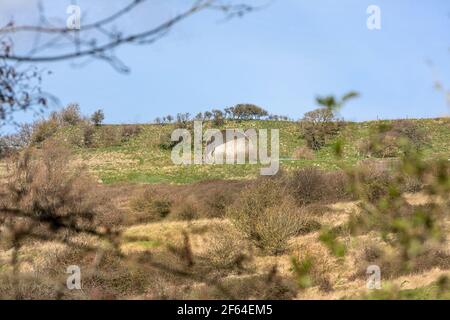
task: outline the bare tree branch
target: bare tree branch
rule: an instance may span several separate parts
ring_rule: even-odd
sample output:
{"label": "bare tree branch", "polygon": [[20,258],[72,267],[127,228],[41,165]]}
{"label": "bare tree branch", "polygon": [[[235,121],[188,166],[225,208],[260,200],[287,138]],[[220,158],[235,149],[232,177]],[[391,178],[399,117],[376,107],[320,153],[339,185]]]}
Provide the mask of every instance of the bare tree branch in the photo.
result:
{"label": "bare tree branch", "polygon": [[[195,0],[188,8],[177,15],[155,26],[145,28],[141,31],[127,34],[120,25],[120,19],[130,14],[149,0],[130,0],[130,2],[111,14],[96,21],[82,25],[79,30],[54,25],[46,15],[44,7],[40,1],[38,8],[38,25],[17,25],[12,21],[0,29],[0,121],[10,120],[14,112],[28,109],[32,106],[38,106],[42,109],[47,107],[50,102],[57,102],[56,98],[42,91],[40,86],[44,71],[36,67],[35,63],[46,63],[60,61],[74,61],[81,58],[85,60],[77,64],[81,66],[93,60],[100,60],[106,62],[119,72],[127,74],[130,70],[122,60],[116,56],[115,50],[127,44],[144,45],[150,45],[165,36],[176,25],[201,11],[212,10],[223,13],[226,18],[239,17],[256,9],[252,6],[244,4],[235,4],[230,0]],[[33,35],[32,47],[26,53],[16,53],[16,41],[18,36],[24,33]],[[120,26],[114,27],[115,22]]]}
{"label": "bare tree branch", "polygon": [[[243,4],[223,4],[222,2],[214,0],[198,0],[186,10],[162,23],[155,27],[150,28],[143,31],[127,35],[123,35],[119,32],[112,30],[108,30],[107,26],[148,0],[134,0],[128,5],[109,16],[98,21],[82,26],[80,30],[72,30],[66,27],[63,28],[50,26],[15,26],[12,22],[1,30],[0,28],[0,35],[9,36],[22,32],[41,33],[55,34],[60,36],[63,35],[79,48],[75,50],[72,49],[58,54],[36,56],[33,54],[21,55],[13,53],[13,47],[8,48],[0,53],[0,58],[9,61],[34,63],[67,60],[89,56],[101,59],[109,62],[113,64],[118,61],[111,51],[125,44],[151,44],[167,34],[173,26],[190,17],[204,10],[214,10],[222,12],[228,17],[232,17],[241,16],[256,9],[251,6]],[[45,48],[51,46],[55,47],[58,38],[54,38]],[[99,41],[99,35],[105,36],[107,40],[102,44],[98,45]],[[97,36],[88,36],[88,31],[95,31]]]}

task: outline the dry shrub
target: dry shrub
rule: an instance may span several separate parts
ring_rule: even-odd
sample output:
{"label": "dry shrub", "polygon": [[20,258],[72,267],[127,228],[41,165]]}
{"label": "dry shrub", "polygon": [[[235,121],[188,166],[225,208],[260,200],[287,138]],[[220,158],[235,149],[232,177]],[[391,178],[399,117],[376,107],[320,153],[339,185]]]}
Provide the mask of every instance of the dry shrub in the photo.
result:
{"label": "dry shrub", "polygon": [[[69,165],[70,152],[58,143],[50,140],[45,143],[40,153],[28,151],[10,167],[11,173],[8,184],[8,192],[3,198],[2,206],[8,210],[14,210],[18,212],[18,216],[24,218],[25,230],[34,231],[42,231],[48,228],[52,231],[48,234],[40,234],[35,236],[50,237],[54,235],[53,230],[65,229],[84,230],[93,230],[98,227],[112,227],[120,222],[120,214],[110,206],[106,198],[97,190],[98,186],[90,176],[81,168],[74,168]],[[20,220],[12,218],[11,222],[14,226]]]}
{"label": "dry shrub", "polygon": [[136,125],[126,125],[122,127],[121,134],[121,138],[123,142],[125,142],[138,135],[142,130],[142,129],[140,126]]}
{"label": "dry shrub", "polygon": [[321,201],[330,201],[343,200],[349,197],[347,177],[344,172],[326,172],[314,167],[309,167],[295,171],[289,179],[288,182],[289,191],[299,205],[306,205]]}
{"label": "dry shrub", "polygon": [[430,140],[425,131],[412,121],[406,120],[400,120],[387,124],[383,124],[371,132],[370,138],[359,142],[359,149],[361,154],[365,156],[381,158],[394,157],[398,156],[402,153],[405,146],[413,147],[415,150],[419,150],[429,144]]}
{"label": "dry shrub", "polygon": [[314,203],[316,204],[312,204],[305,206],[304,207],[304,211],[305,211],[311,216],[319,217],[323,216],[327,213],[333,210],[326,204]]}
{"label": "dry shrub", "polygon": [[[49,288],[49,293],[53,299],[58,297],[66,299],[108,299],[123,298],[143,294],[155,279],[150,274],[146,273],[141,264],[137,263],[133,256],[120,256],[117,251],[104,248],[95,252],[88,248],[92,241],[88,241],[88,243],[83,243],[78,247],[67,247],[62,251],[57,253],[49,268],[43,269],[37,274],[40,279],[53,279],[52,287]],[[65,286],[67,277],[66,268],[71,265],[75,265],[79,266],[82,273],[82,290],[67,290]],[[40,299],[45,298],[39,292],[33,293],[33,299]]]}
{"label": "dry shrub", "polygon": [[428,244],[421,252],[416,255],[406,258],[398,251],[390,247],[386,244],[378,244],[372,241],[364,244],[357,253],[355,259],[357,271],[353,277],[363,278],[367,277],[366,271],[368,266],[372,265],[376,265],[380,267],[382,277],[386,279],[392,279],[404,275],[421,273],[437,267],[443,270],[450,270],[450,256],[448,252],[443,249],[441,245],[432,244]]}
{"label": "dry shrub", "polygon": [[220,226],[216,231],[215,229],[210,242],[208,244],[208,248],[203,255],[205,261],[205,265],[209,268],[211,268],[215,271],[222,271],[226,272],[235,271],[241,273],[249,269],[252,257],[251,248],[248,242],[244,239],[240,233],[231,226]]}
{"label": "dry shrub", "polygon": [[422,179],[424,189],[428,192],[431,192],[433,194],[432,188],[433,189],[435,188],[431,187],[435,182],[436,178],[439,178],[443,180],[447,177],[450,177],[450,162],[446,159],[438,159],[437,161],[435,160],[426,161],[425,163],[427,170]]}
{"label": "dry shrub", "polygon": [[[31,143],[35,144],[39,144],[43,142],[51,137],[61,128],[69,126],[77,126],[87,121],[82,118],[78,104],[71,104],[61,110],[57,112],[53,112],[48,119],[45,119],[37,121],[32,125],[33,127],[31,138]],[[78,145],[80,139],[73,143]],[[73,139],[77,137],[72,137]]]}
{"label": "dry shrub", "polygon": [[420,179],[416,177],[407,176],[402,178],[402,191],[411,193],[415,193],[420,192],[423,188],[423,184]]}
{"label": "dry shrub", "polygon": [[83,129],[79,127],[72,127],[71,129],[63,132],[64,138],[60,138],[62,137],[62,135],[56,136],[55,139],[60,139],[60,141],[63,141],[68,143],[68,145],[72,146],[81,147],[79,148],[84,147]]}
{"label": "dry shrub", "polygon": [[98,133],[98,138],[97,145],[100,147],[106,147],[117,146],[121,144],[122,140],[121,130],[120,127],[116,126],[103,126],[99,128]]}
{"label": "dry shrub", "polygon": [[358,179],[360,179],[360,182],[368,187],[369,199],[376,200],[386,194],[390,186],[397,186],[401,192],[417,192],[423,189],[423,183],[418,177],[409,175],[399,171],[400,162],[396,159],[366,159],[359,162],[355,171]]}
{"label": "dry shrub", "polygon": [[361,196],[371,202],[377,201],[388,194],[389,190],[395,179],[393,175],[393,168],[396,162],[388,161],[362,161],[355,170],[353,177],[354,181],[353,190],[356,196]]}
{"label": "dry shrub", "polygon": [[53,223],[58,224],[81,225],[90,228],[98,224],[117,224],[120,220],[115,209],[111,213],[111,207],[105,196],[99,192],[97,183],[84,169],[70,166],[70,151],[58,142],[50,140],[43,144],[42,150],[27,150],[9,166],[10,174],[8,184],[9,193],[5,196],[3,205],[13,207],[22,212],[23,216],[37,216],[45,220],[56,219]]}
{"label": "dry shrub", "polygon": [[367,191],[368,201],[372,202],[376,201],[388,194],[389,190],[392,180],[390,175],[385,171],[367,171],[363,173],[362,180],[364,184]]}
{"label": "dry shrub", "polygon": [[10,156],[16,152],[15,148],[14,147],[13,148],[8,136],[1,136],[0,139],[0,159],[6,158]]}
{"label": "dry shrub", "polygon": [[399,153],[399,148],[397,142],[397,137],[392,133],[383,133],[381,134],[377,134],[366,140],[359,141],[357,146],[360,154],[363,156],[368,157],[385,158],[396,157]]}
{"label": "dry shrub", "polygon": [[208,217],[224,217],[226,213],[226,208],[230,206],[234,201],[233,195],[227,190],[218,190],[212,193],[208,198],[206,202],[208,206]]}
{"label": "dry shrub", "polygon": [[298,252],[293,261],[293,272],[296,277],[300,288],[304,288],[318,286],[320,291],[328,292],[333,290],[331,282],[331,276],[333,269],[336,265],[336,263],[329,253],[327,249],[314,243],[311,247],[309,244],[303,244],[298,247]]}
{"label": "dry shrub", "polygon": [[54,282],[49,280],[46,278],[29,274],[21,276],[19,280],[10,274],[3,272],[0,275],[0,299],[5,300],[11,299],[12,297],[17,300],[49,299],[53,299],[57,298],[55,291],[56,286]]}
{"label": "dry shrub", "polygon": [[[232,210],[228,212],[232,218],[236,218],[235,214],[238,214],[240,221],[244,222],[244,226],[247,226],[251,229],[250,225],[251,221],[256,221],[258,217],[261,217],[263,211],[280,203],[284,197],[283,190],[280,190],[280,184],[274,178],[260,178],[250,185],[243,189],[243,190],[239,196],[239,201],[231,208]],[[249,234],[251,230],[247,230]]]}
{"label": "dry shrub", "polygon": [[[293,278],[280,275],[275,268],[262,274],[251,274],[233,275],[226,277],[222,277],[215,272],[211,274],[206,271],[195,264],[190,267],[183,266],[183,260],[173,254],[169,259],[169,255],[165,252],[164,257],[161,256],[153,257],[152,262],[160,265],[169,266],[169,268],[159,268],[149,269],[150,273],[154,279],[151,285],[151,289],[146,297],[152,299],[177,299],[181,300],[185,299],[189,300],[196,299],[219,299],[223,300],[228,299],[262,299],[266,300],[283,299],[291,299],[295,297],[297,293],[297,287]],[[177,276],[178,272],[173,272],[175,269],[186,276]]]}
{"label": "dry shrub", "polygon": [[[0,204],[0,227],[2,231],[1,246],[6,249],[13,249],[11,264],[15,281],[13,295],[20,298],[19,291],[22,284],[33,287],[35,282],[27,283],[22,283],[21,265],[23,261],[21,257],[21,251],[24,245],[31,245],[39,247],[43,242],[54,242],[66,244],[73,249],[83,247],[84,252],[91,252],[96,250],[98,244],[113,243],[117,236],[117,227],[121,222],[121,212],[115,209],[105,194],[100,191],[98,185],[84,169],[72,166],[70,160],[70,151],[60,144],[52,140],[44,141],[41,149],[27,149],[10,163],[8,181],[5,190],[1,195]],[[79,240],[79,235],[88,235],[94,238],[94,242],[85,247]],[[40,275],[42,288],[46,287],[45,275]],[[43,296],[48,297],[44,291]],[[33,257],[33,261],[39,258]]]}
{"label": "dry shrub", "polygon": [[444,248],[440,246],[430,247],[426,248],[422,253],[417,256],[412,260],[410,270],[414,273],[424,272],[433,268],[438,267],[443,270],[450,270],[450,255],[448,251]]}
{"label": "dry shrub", "polygon": [[143,223],[157,221],[166,218],[169,214],[171,212],[172,202],[167,195],[160,195],[156,193],[154,189],[147,189],[139,196],[132,200],[131,206],[136,212],[132,219],[132,223]]}
{"label": "dry shrub", "polygon": [[328,201],[342,201],[351,200],[351,193],[349,183],[349,179],[347,175],[344,171],[338,170],[340,171],[331,171],[325,173],[325,179],[327,183],[328,188],[328,192],[325,198]]}
{"label": "dry shrub", "polygon": [[377,160],[367,159],[360,162],[355,170],[354,174],[357,181],[356,189],[355,191],[364,196],[368,201],[372,202],[376,201],[389,194],[389,190],[396,190],[399,192],[418,192],[423,189],[423,184],[418,177],[404,174],[398,170],[399,162],[394,159],[375,159]]}
{"label": "dry shrub", "polygon": [[95,260],[95,256],[85,265],[84,270],[91,270],[83,278],[83,291],[88,292],[90,299],[107,299],[133,296],[139,294],[143,294],[151,283],[153,277],[148,274],[141,268],[141,264],[135,263],[131,257],[122,258],[113,251],[106,251],[99,260],[99,264],[92,270],[92,261]]}
{"label": "dry shrub", "polygon": [[239,194],[243,187],[249,182],[241,181],[210,180],[192,184],[181,187],[178,192],[177,202],[183,203],[187,197],[190,202],[194,203],[198,211],[199,217],[204,218],[221,218],[225,216],[227,208],[232,205],[239,196]]}
{"label": "dry shrub", "polygon": [[322,171],[316,168],[312,167],[308,167],[294,172],[289,184],[289,190],[294,197],[297,202],[301,205],[309,204],[313,202],[318,201],[323,199],[326,193],[326,182]]}
{"label": "dry shrub", "polygon": [[80,120],[78,123],[77,127],[70,132],[66,132],[69,136],[71,140],[71,144],[81,147],[105,147],[118,146],[130,140],[141,132],[141,127],[136,125],[118,126],[96,126],[88,121]]}
{"label": "dry shrub", "polygon": [[10,156],[15,153],[26,147],[30,144],[32,138],[33,132],[33,125],[29,124],[20,124],[17,132],[13,134],[5,135],[0,136],[0,158],[4,158]]}
{"label": "dry shrub", "polygon": [[372,265],[380,266],[381,277],[385,279],[389,279],[397,277],[402,274],[402,267],[397,253],[386,246],[386,244],[376,242],[373,240],[365,240],[357,250],[353,258],[355,263],[355,274],[349,278],[352,280],[358,278],[367,278],[367,268]]}
{"label": "dry shrub", "polygon": [[220,288],[217,286],[203,286],[193,289],[186,298],[189,299],[210,299],[257,300],[288,300],[296,297],[298,290],[297,286],[293,278],[280,275],[275,267],[265,274],[257,274],[249,276],[231,277],[224,279],[220,281]]}
{"label": "dry shrub", "polygon": [[314,153],[310,148],[306,147],[299,147],[295,149],[292,155],[293,160],[294,159],[303,160],[313,160],[315,157]]}
{"label": "dry shrub", "polygon": [[45,120],[37,121],[34,125],[33,131],[31,139],[31,142],[35,144],[39,144],[51,137],[58,131],[59,127],[58,121],[55,119],[51,118],[47,120]]}
{"label": "dry shrub", "polygon": [[61,134],[59,134],[56,138],[62,141],[66,141],[72,146],[76,146],[81,148],[86,147],[91,147],[95,146],[95,134],[96,132],[94,127],[89,121],[81,120],[77,126],[73,126],[67,129],[61,130]]}
{"label": "dry shrub", "polygon": [[284,252],[288,245],[288,240],[293,237],[303,232],[307,232],[311,231],[311,222],[294,203],[293,199],[286,195],[285,191],[280,182],[273,178],[271,179],[258,179],[253,186],[248,187],[241,193],[239,201],[229,208],[228,215],[239,230],[242,232],[260,248],[267,253],[278,254]]}
{"label": "dry shrub", "polygon": [[[147,252],[130,254],[125,257],[116,268],[119,272],[112,270],[106,266],[105,272],[117,273],[111,275],[115,280],[116,283],[121,285],[122,289],[119,290],[116,284],[111,289],[118,293],[118,297],[140,297],[136,295],[141,295],[146,299],[186,299],[194,287],[204,282],[209,282],[209,276],[202,267],[201,261],[194,257],[189,247],[179,246],[168,246],[167,250],[159,250],[151,253]],[[110,279],[106,278],[104,281],[105,286],[111,286]],[[125,279],[120,278],[121,273],[126,275]],[[102,289],[102,286],[95,285],[96,288]]]}
{"label": "dry shrub", "polygon": [[[239,196],[241,190],[248,182],[244,181],[208,180],[184,185],[180,185],[158,184],[157,186],[147,187],[144,189],[150,189],[149,196],[145,196],[143,191],[132,188],[122,186],[120,191],[124,200],[128,202],[128,197],[132,199],[130,203],[133,211],[133,215],[136,214],[136,218],[140,215],[144,217],[147,214],[151,213],[153,206],[151,199],[160,200],[165,203],[170,202],[170,210],[169,219],[186,219],[182,217],[194,216],[194,219],[213,218],[222,218],[226,215],[226,210]],[[191,214],[187,211],[197,211]]]}
{"label": "dry shrub", "polygon": [[[365,253],[361,255],[365,260],[379,266],[386,277],[394,277],[405,274],[422,272],[435,267],[447,270],[450,266],[450,256],[446,247],[445,234],[445,218],[448,212],[448,207],[433,203],[429,203],[425,205],[411,205],[400,196],[391,195],[374,205],[364,206],[360,216],[361,223],[353,223],[352,230],[363,231],[379,232],[384,242],[383,251],[378,249],[375,255]],[[361,277],[368,263],[364,263],[358,269],[357,275]],[[364,261],[360,258],[358,260]]]}
{"label": "dry shrub", "polygon": [[422,148],[428,144],[430,140],[425,130],[418,126],[418,124],[408,120],[399,120],[394,122],[393,126],[392,131],[396,133],[400,138],[407,139],[410,144],[418,150]]}
{"label": "dry shrub", "polygon": [[317,229],[317,224],[306,219],[301,211],[295,206],[291,200],[282,200],[284,201],[275,207],[270,207],[265,210],[264,215],[258,223],[255,230],[258,245],[266,251],[273,254],[280,254],[286,251],[289,239],[297,235],[310,232]]}
{"label": "dry shrub", "polygon": [[[133,261],[153,279],[147,290],[149,293],[145,298],[160,299],[196,299],[200,298],[209,299],[217,298],[228,299],[233,299],[244,293],[236,291],[225,282],[220,279],[231,273],[235,273],[231,278],[238,279],[236,273],[241,274],[243,272],[247,271],[247,258],[240,257],[237,249],[233,249],[229,243],[224,244],[225,239],[220,239],[217,248],[220,252],[212,252],[213,249],[207,250],[201,255],[194,255],[190,243],[188,234],[184,233],[184,244],[169,245],[166,250],[156,251],[151,254],[141,256]],[[253,279],[245,276],[244,281],[250,286]],[[232,253],[232,257],[226,256],[225,252]]]}
{"label": "dry shrub", "polygon": [[[89,242],[78,247],[67,247],[61,252],[56,253],[51,262],[51,265],[43,266],[35,273],[37,278],[49,282],[47,297],[50,299],[60,298],[67,299],[110,299],[130,297],[140,294],[143,294],[153,279],[140,268],[140,264],[133,260],[119,255],[116,251],[105,248],[96,252],[89,250],[88,244],[93,241],[87,241]],[[80,267],[82,278],[82,290],[67,290],[66,285],[67,274],[66,273],[66,268],[71,265],[76,265]],[[31,299],[43,299],[40,295],[41,289],[46,289],[46,285],[40,284],[37,288],[39,291],[29,293]]]}
{"label": "dry shrub", "polygon": [[83,138],[83,145],[86,147],[93,147],[95,144],[95,135],[96,129],[95,131],[95,126],[89,123],[86,123],[81,126]]}
{"label": "dry shrub", "polygon": [[374,243],[369,243],[369,244],[363,247],[361,255],[362,260],[371,263],[373,263],[380,259],[383,256],[383,252],[382,248],[378,245]]}
{"label": "dry shrub", "polygon": [[183,203],[179,203],[173,210],[172,214],[170,215],[170,219],[175,220],[186,220],[188,221],[193,220],[201,218],[200,217],[198,206],[195,202],[189,199],[185,199],[187,200]]}
{"label": "dry shrub", "polygon": [[80,111],[79,105],[77,104],[69,104],[68,106],[64,108],[60,111],[52,115],[53,118],[57,118],[61,123],[62,127],[68,125],[73,126],[77,125],[82,121],[82,117]]}

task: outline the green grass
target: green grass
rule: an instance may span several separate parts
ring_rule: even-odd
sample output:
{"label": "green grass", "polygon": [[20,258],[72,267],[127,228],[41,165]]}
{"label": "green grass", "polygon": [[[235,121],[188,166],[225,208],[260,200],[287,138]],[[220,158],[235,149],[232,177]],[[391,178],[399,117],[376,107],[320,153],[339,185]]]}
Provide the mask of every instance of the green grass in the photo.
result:
{"label": "green grass", "polygon": [[151,249],[156,248],[161,246],[161,243],[158,241],[152,241],[148,240],[150,241],[144,241],[130,242],[133,244],[145,249]]}
{"label": "green grass", "polygon": [[[257,176],[262,165],[174,165],[171,160],[171,151],[159,148],[160,135],[169,133],[174,129],[174,125],[141,125],[142,130],[139,135],[126,142],[121,142],[114,146],[91,148],[76,148],[78,155],[85,160],[90,170],[98,176],[102,182],[108,184],[122,182],[147,183],[169,183],[184,184],[202,180],[217,179],[249,179]],[[295,149],[301,146],[305,146],[305,141],[301,139],[298,123],[282,121],[227,121],[223,128],[260,129],[279,129],[280,137],[280,148],[281,168],[287,171],[308,166],[315,166],[330,170],[338,168],[334,154],[332,141],[322,149],[316,152],[313,160],[290,160]],[[424,156],[430,158],[441,157],[450,158],[450,122],[445,119],[422,119],[414,121],[426,130],[431,139],[431,144],[424,149]],[[343,163],[353,165],[363,158],[358,154],[357,142],[369,136],[370,129],[380,123],[389,121],[372,121],[359,123],[348,123],[336,138],[344,141]],[[102,126],[96,130],[103,130],[109,126]],[[71,134],[77,130],[72,129]]]}

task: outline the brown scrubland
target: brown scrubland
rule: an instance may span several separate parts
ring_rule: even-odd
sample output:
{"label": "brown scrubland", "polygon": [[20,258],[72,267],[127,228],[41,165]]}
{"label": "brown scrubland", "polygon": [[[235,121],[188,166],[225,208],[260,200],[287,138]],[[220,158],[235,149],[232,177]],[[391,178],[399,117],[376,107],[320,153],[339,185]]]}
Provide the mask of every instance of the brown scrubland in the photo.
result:
{"label": "brown scrubland", "polygon": [[[450,267],[450,255],[447,237],[449,230],[449,165],[447,159],[423,159],[417,146],[406,139],[405,131],[418,134],[406,124],[387,132],[379,130],[365,146],[365,153],[382,154],[392,149],[396,150],[396,158],[369,157],[355,165],[346,165],[339,140],[333,146],[338,170],[326,170],[312,166],[291,170],[281,170],[276,176],[247,179],[217,179],[184,184],[157,183],[149,184],[125,183],[103,184],[65,141],[58,136],[48,137],[6,156],[3,161],[0,210],[1,249],[0,254],[0,294],[1,298],[34,299],[354,299],[376,298],[389,299],[446,298],[448,285],[447,274]],[[69,290],[66,285],[67,267],[73,265],[80,266],[82,290]],[[380,267],[382,288],[378,290],[368,288],[367,268],[374,265]],[[386,147],[386,140],[396,142]]]}

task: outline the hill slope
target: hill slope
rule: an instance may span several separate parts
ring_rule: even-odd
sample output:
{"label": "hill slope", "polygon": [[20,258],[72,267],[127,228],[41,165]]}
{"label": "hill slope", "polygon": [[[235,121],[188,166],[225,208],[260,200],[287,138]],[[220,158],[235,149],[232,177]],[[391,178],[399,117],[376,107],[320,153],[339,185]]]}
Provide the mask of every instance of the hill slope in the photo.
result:
{"label": "hill slope", "polygon": [[[173,164],[170,157],[172,151],[160,147],[160,138],[166,136],[175,129],[175,125],[150,125],[140,125],[140,132],[128,140],[105,144],[95,148],[76,147],[76,152],[82,162],[87,164],[90,170],[98,176],[103,183],[127,182],[148,183],[190,183],[196,181],[215,179],[247,179],[255,177],[259,174],[260,165],[191,165],[183,166]],[[333,150],[334,141],[338,139],[344,142],[343,162],[352,165],[365,158],[358,151],[358,143],[369,136],[369,131],[382,123],[388,124],[392,121],[385,120],[357,123],[347,123],[340,133],[322,149],[315,152],[312,159],[293,159],[294,150],[307,144],[301,137],[298,123],[285,121],[227,121],[222,128],[259,129],[279,129],[280,137],[280,147],[281,169],[286,170],[313,165],[326,169],[333,169],[337,168]],[[426,158],[444,157],[450,159],[450,122],[446,119],[421,119],[412,121],[425,130],[430,141],[423,151]],[[104,125],[96,129],[98,135],[109,139],[114,130],[123,126]],[[62,136],[65,141],[73,139],[77,132],[78,128],[65,128]]]}

